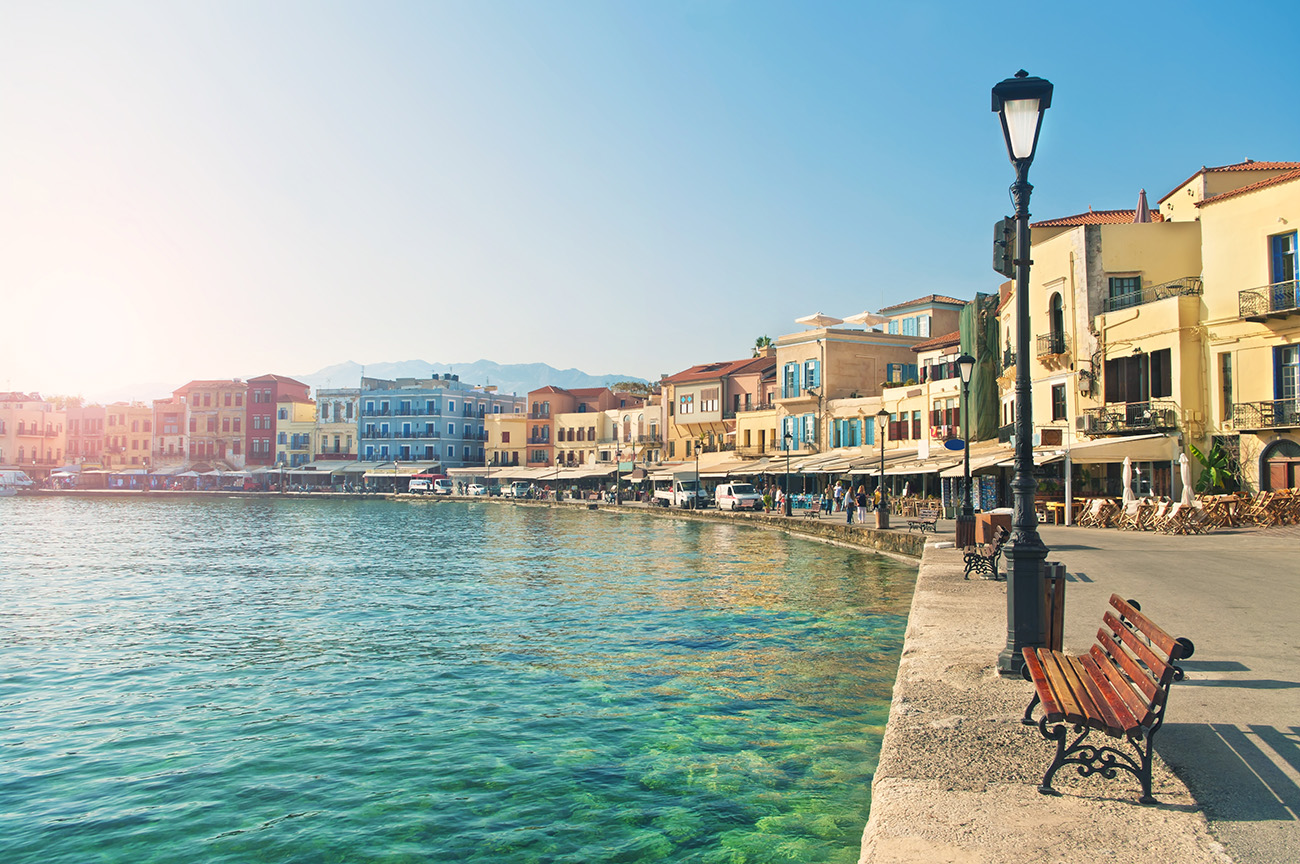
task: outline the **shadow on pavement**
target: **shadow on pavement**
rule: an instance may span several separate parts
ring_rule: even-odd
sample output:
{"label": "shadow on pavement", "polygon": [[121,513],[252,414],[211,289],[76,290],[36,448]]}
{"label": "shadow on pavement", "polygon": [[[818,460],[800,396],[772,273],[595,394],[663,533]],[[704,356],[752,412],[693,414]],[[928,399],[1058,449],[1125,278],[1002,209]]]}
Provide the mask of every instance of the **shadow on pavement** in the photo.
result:
{"label": "shadow on pavement", "polygon": [[1163,727],[1157,749],[1161,756],[1188,785],[1197,801],[1203,804],[1209,819],[1230,821],[1300,821],[1300,786],[1278,765],[1279,761],[1289,766],[1293,772],[1300,771],[1300,727],[1280,728],[1256,725],[1240,728],[1231,724],[1170,724]]}

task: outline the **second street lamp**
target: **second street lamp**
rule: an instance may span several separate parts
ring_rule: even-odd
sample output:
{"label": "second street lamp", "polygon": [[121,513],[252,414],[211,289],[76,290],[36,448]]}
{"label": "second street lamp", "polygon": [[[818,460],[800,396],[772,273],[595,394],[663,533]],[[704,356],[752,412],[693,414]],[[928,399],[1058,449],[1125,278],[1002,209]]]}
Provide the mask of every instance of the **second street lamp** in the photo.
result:
{"label": "second street lamp", "polygon": [[790,493],[789,474],[790,476],[790,453],[793,442],[793,436],[791,432],[787,431],[784,435],[783,442],[785,447],[786,457],[786,466],[783,496],[783,512],[786,517],[792,516],[792,503]]}
{"label": "second street lamp", "polygon": [[1029,355],[1029,299],[1030,251],[1029,202],[1032,189],[1027,178],[1036,150],[1043,114],[1051,103],[1053,84],[1022,71],[998,84],[992,89],[992,110],[999,114],[1006,144],[1016,177],[1010,191],[1016,208],[1015,313],[1016,348],[1014,420],[1015,441],[1014,476],[1012,483],[1014,510],[1012,535],[1005,551],[1007,562],[1007,643],[996,660],[999,674],[1018,677],[1024,668],[1023,648],[1045,645],[1044,594],[1042,566],[1048,551],[1038,535],[1034,498],[1035,484],[1032,445],[1032,404]]}
{"label": "second street lamp", "polygon": [[967,354],[962,354],[956,361],[962,384],[962,433],[964,457],[964,493],[962,505],[957,518],[955,544],[957,548],[964,548],[975,545],[975,525],[971,485],[969,419],[970,412],[969,385],[976,362],[975,358]]}
{"label": "second street lamp", "polygon": [[886,431],[888,427],[890,414],[882,407],[876,415],[878,430],[877,444],[880,454],[880,473],[878,483],[879,500],[876,510],[876,528],[885,529],[889,528],[888,496],[884,486],[885,480],[884,465],[885,461],[884,452]]}

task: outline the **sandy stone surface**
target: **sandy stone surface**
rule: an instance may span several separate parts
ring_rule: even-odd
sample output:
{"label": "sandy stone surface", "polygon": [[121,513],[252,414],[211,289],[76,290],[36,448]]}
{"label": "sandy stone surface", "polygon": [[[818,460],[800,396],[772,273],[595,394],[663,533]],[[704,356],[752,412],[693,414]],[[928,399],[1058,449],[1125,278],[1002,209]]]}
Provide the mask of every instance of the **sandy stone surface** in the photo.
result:
{"label": "sandy stone surface", "polygon": [[1028,682],[1000,678],[995,671],[996,655],[1006,641],[1006,583],[963,579],[960,552],[927,547],[918,579],[890,715],[874,784],[870,819],[864,834],[861,864],[972,862],[1093,862],[1221,864],[1232,861],[1207,830],[1206,820],[1185,786],[1158,760],[1160,736],[1156,737],[1157,758],[1153,790],[1159,805],[1138,805],[1139,781],[1122,771],[1113,781],[1096,776],[1081,778],[1068,765],[1053,779],[1061,797],[1042,796],[1036,788],[1055,746],[1019,720],[1033,693]]}

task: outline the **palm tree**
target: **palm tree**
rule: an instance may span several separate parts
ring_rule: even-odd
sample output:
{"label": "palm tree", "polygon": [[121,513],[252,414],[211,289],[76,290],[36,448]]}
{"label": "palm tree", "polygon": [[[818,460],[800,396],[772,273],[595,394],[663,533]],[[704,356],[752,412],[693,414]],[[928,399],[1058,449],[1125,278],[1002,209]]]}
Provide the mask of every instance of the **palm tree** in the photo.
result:
{"label": "palm tree", "polygon": [[763,335],[756,339],[752,355],[755,358],[762,356],[772,344],[772,340],[769,336]]}

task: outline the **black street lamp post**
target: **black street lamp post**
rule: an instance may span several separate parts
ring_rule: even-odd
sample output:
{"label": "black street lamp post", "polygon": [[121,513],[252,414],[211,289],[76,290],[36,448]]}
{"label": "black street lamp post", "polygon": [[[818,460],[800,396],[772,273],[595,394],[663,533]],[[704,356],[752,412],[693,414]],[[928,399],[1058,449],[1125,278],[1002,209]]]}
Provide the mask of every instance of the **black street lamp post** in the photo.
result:
{"label": "black street lamp post", "polygon": [[970,411],[969,386],[976,360],[968,354],[964,354],[956,360],[962,383],[962,433],[964,457],[964,494],[962,506],[957,518],[955,544],[957,548],[964,548],[975,545],[975,522],[973,508],[971,485],[969,419]]}
{"label": "black street lamp post", "polygon": [[1048,551],[1038,535],[1033,495],[1037,484],[1033,475],[1029,297],[1030,253],[1029,203],[1032,187],[1026,178],[1036,150],[1043,114],[1050,107],[1053,89],[1052,83],[1020,71],[1015,77],[1002,81],[992,89],[992,110],[999,114],[1007,148],[1017,178],[1010,189],[1016,210],[1016,314],[1015,447],[1013,489],[1013,532],[1005,552],[1008,563],[1008,618],[1007,643],[996,661],[1000,675],[1019,676],[1024,667],[1023,648],[1045,645],[1042,566]]}
{"label": "black street lamp post", "polygon": [[793,434],[788,431],[784,433],[783,442],[785,446],[786,458],[786,466],[783,496],[783,514],[788,517],[792,516],[792,504],[789,481],[790,471],[790,458],[793,439]]}
{"label": "black street lamp post", "polygon": [[878,483],[878,490],[880,494],[880,500],[876,510],[876,528],[881,529],[889,529],[888,494],[885,487],[885,457],[884,453],[886,436],[890,413],[882,407],[876,414],[878,433],[877,444],[880,454],[880,473]]}

